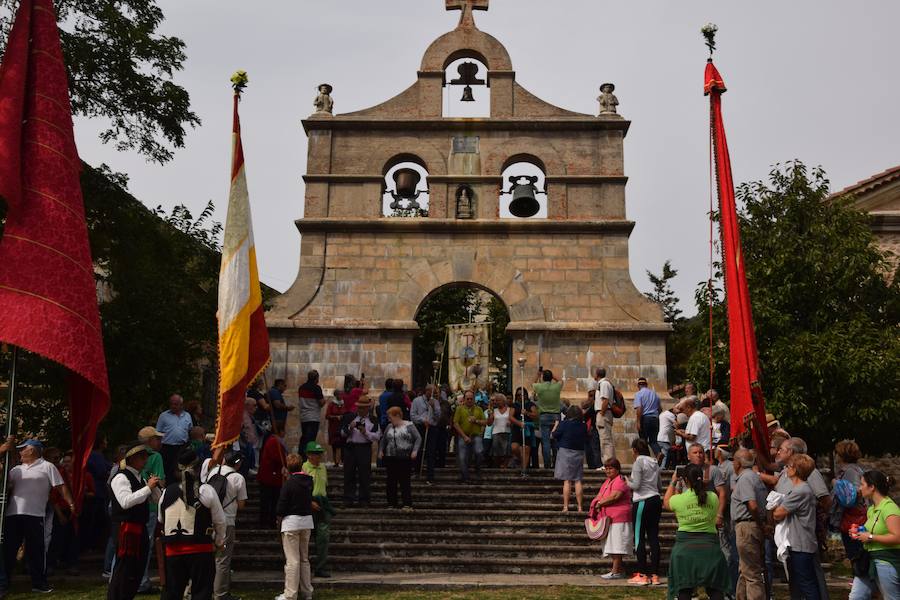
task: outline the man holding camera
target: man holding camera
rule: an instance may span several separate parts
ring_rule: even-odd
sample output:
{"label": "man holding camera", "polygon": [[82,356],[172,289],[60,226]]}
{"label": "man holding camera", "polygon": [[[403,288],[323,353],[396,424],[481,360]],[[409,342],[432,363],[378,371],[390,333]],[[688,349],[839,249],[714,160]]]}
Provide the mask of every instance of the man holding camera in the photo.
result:
{"label": "man holding camera", "polygon": [[344,500],[345,506],[354,506],[358,501],[360,506],[367,507],[370,502],[370,483],[371,477],[372,443],[380,440],[380,431],[378,422],[372,418],[371,413],[372,402],[367,395],[361,395],[356,403],[356,414],[348,413],[342,419],[342,434],[346,442],[344,450]]}

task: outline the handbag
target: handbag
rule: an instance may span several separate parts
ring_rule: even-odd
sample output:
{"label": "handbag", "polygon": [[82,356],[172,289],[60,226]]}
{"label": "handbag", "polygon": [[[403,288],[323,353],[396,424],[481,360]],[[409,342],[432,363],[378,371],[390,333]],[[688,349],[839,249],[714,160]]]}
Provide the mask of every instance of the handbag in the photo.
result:
{"label": "handbag", "polygon": [[594,541],[604,541],[610,530],[612,522],[611,517],[607,516],[601,507],[599,513],[590,515],[584,520],[587,536]]}

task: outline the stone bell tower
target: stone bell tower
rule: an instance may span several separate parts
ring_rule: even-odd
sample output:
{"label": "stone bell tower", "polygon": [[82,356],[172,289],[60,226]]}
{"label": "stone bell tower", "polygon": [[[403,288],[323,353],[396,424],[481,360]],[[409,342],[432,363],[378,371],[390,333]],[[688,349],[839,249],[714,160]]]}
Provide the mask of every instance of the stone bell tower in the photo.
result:
{"label": "stone bell tower", "polygon": [[[415,82],[390,100],[359,112],[331,115],[330,85],[320,85],[315,113],[302,122],[309,139],[304,217],[295,221],[301,236],[298,279],[267,314],[273,359],[270,376],[287,378],[289,402],[309,369],[318,369],[325,392],[340,386],[344,373],[364,374],[377,390],[388,376],[410,380],[412,341],[418,329],[415,317],[423,301],[438,289],[456,284],[475,285],[501,298],[511,315],[507,332],[514,340],[513,359],[525,356],[529,383],[539,363],[567,379],[563,397],[582,400],[588,387],[591,367],[606,366],[612,379],[629,397],[642,374],[660,392],[666,388],[665,339],[669,329],[659,308],[634,287],[628,271],[628,239],[635,223],[626,219],[623,141],[629,127],[608,96],[601,96],[601,116],[572,112],[545,102],[518,85],[510,56],[500,41],[476,28],[473,10],[488,10],[489,0],[445,0],[447,10],[461,10],[458,27],[435,40],[426,50]],[[457,82],[490,94],[488,118],[444,116],[444,87]],[[503,176],[509,166],[523,162],[536,168],[544,189],[513,172]],[[417,207],[424,192],[428,198],[427,215],[420,209],[385,214],[383,197],[392,196],[401,208]],[[510,215],[510,199],[538,200],[542,210],[535,215],[527,206],[520,217]],[[457,81],[447,67],[462,58],[484,65],[484,78],[469,68],[460,69]],[[416,175],[395,170],[402,163],[414,165]],[[621,423],[629,429],[630,408]],[[520,385],[518,368],[512,381]],[[630,441],[619,435],[622,448]]]}

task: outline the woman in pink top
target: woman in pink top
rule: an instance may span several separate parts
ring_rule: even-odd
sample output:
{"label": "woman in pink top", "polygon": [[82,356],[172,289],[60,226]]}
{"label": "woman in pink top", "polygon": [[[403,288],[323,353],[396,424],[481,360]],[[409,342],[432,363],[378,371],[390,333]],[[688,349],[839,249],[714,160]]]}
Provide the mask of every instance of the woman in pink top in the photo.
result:
{"label": "woman in pink top", "polygon": [[633,550],[633,528],[631,516],[631,500],[632,492],[621,473],[621,465],[617,459],[611,458],[605,462],[606,479],[602,485],[595,499],[591,502],[590,512],[596,511],[611,518],[611,526],[605,541],[603,552],[605,556],[611,556],[613,563],[611,571],[601,576],[604,580],[623,579],[625,575],[622,565],[624,556],[632,554]]}

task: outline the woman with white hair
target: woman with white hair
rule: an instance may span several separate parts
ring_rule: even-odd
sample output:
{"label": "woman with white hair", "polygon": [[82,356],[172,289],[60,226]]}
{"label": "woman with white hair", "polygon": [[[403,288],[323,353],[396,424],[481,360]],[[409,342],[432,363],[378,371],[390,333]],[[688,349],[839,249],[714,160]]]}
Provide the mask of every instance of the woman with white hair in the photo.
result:
{"label": "woman with white hair", "polygon": [[712,406],[711,410],[712,432],[712,444],[714,447],[720,444],[728,444],[730,437],[730,425],[726,419],[727,411],[725,407],[719,404]]}

